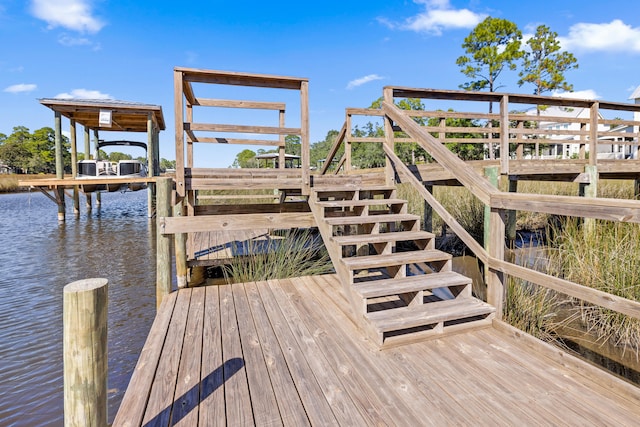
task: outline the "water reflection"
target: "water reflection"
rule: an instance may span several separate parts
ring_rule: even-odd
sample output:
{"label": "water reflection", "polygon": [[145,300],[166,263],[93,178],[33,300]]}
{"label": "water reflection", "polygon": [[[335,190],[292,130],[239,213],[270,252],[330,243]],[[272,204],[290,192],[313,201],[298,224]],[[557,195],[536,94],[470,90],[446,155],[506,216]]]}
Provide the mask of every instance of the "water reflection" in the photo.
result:
{"label": "water reflection", "polygon": [[80,218],[76,220],[68,210],[66,223],[57,223],[56,206],[41,193],[29,193],[0,195],[0,223],[2,227],[2,245],[0,249],[0,395],[0,425],[26,425],[61,424],[63,419],[62,344],[62,288],[68,283],[88,277],[106,277],[109,281],[109,420],[113,419],[155,313],[155,232],[153,224],[147,217],[146,191],[125,194],[111,193],[102,195],[102,206],[88,213],[82,204]]}

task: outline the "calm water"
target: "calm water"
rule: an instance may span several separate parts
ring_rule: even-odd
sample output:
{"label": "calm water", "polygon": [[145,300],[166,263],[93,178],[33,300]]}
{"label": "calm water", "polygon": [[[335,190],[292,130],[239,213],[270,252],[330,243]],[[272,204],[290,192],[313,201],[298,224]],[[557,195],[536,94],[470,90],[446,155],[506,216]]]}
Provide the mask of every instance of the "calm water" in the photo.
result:
{"label": "calm water", "polygon": [[147,217],[147,191],[132,193],[110,193],[102,195],[102,206],[98,209],[94,204],[93,212],[87,213],[82,202],[80,219],[76,219],[68,209],[66,223],[57,223],[57,206],[40,193],[0,194],[0,426],[63,425],[62,309],[63,287],[72,281],[92,277],[103,277],[109,279],[109,377],[108,381],[109,421],[113,420],[155,314],[155,226]]}

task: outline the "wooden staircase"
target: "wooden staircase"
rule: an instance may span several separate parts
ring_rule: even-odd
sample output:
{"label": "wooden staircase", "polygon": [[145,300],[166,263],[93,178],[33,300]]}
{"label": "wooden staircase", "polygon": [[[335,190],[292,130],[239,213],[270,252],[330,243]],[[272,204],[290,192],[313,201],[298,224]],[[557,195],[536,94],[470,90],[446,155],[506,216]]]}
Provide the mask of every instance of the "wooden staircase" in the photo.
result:
{"label": "wooden staircase", "polygon": [[351,304],[356,321],[379,346],[388,346],[490,324],[495,308],[472,296],[472,280],[452,271],[452,255],[435,249],[435,235],[420,229],[420,217],[407,213],[407,200],[397,199],[395,187],[367,187],[335,184],[313,187],[309,199],[309,203],[345,293]]}

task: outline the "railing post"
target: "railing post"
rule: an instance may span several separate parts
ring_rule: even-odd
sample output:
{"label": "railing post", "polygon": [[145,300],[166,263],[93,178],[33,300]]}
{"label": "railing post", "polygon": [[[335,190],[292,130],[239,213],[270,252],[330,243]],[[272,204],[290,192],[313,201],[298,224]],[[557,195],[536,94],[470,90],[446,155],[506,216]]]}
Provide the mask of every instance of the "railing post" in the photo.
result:
{"label": "railing post", "polygon": [[524,121],[520,120],[519,120],[517,124],[518,133],[517,134],[517,140],[518,140],[516,148],[516,157],[519,161],[520,160],[524,157],[524,143],[520,142],[521,141],[523,137]]}
{"label": "railing post", "polygon": [[[424,204],[424,222],[423,227],[424,231],[433,232],[433,208],[425,199]],[[425,189],[430,193],[433,194],[433,185],[425,185]]]}
{"label": "railing post", "polygon": [[[394,153],[394,134],[392,122],[391,118],[385,115],[384,121],[385,141],[385,145]],[[395,176],[393,166],[389,159],[385,159],[385,185],[391,186],[395,184]],[[385,87],[383,90],[384,100],[390,104],[393,104],[393,88]]]}
{"label": "railing post", "polygon": [[589,141],[589,165],[597,165],[597,150],[598,128],[599,105],[599,101],[594,101],[591,106],[590,111],[590,118]]}
{"label": "railing post", "polygon": [[[507,239],[509,243],[509,247],[512,248],[514,247],[514,242],[516,238],[517,214],[517,210],[507,210]],[[509,185],[509,193],[517,193],[518,181],[509,179],[508,181]]]}
{"label": "railing post", "polygon": [[345,129],[346,129],[344,141],[344,154],[345,158],[344,167],[344,172],[349,173],[352,169],[352,148],[351,135],[352,137],[351,129],[352,115],[347,113],[345,121]]}
{"label": "railing post", "polygon": [[161,304],[163,297],[171,292],[171,246],[172,236],[163,234],[159,222],[160,218],[171,216],[171,202],[172,182],[171,178],[165,177],[161,177],[157,179],[156,212],[156,231],[157,235],[156,252],[156,298],[157,308]]}
{"label": "railing post", "polygon": [[509,158],[510,154],[509,147],[509,126],[508,103],[509,105],[508,95],[502,95],[500,103],[500,162],[501,168],[500,173],[504,175],[509,174]]}
{"label": "railing post", "polygon": [[[484,212],[484,246],[487,250],[490,239],[490,217],[491,209],[489,205],[485,205]],[[488,180],[490,184],[497,188],[499,181],[499,168],[495,166],[484,167],[484,175]]]}
{"label": "railing post", "polygon": [[[178,288],[183,288],[187,287],[187,264],[186,233],[177,233],[175,236],[175,250],[176,266],[177,282]],[[177,217],[179,216],[183,216],[184,210],[183,205],[184,201],[180,201],[173,207],[173,215]]]}
{"label": "railing post", "polygon": [[[579,186],[579,196],[587,198],[597,198],[598,170],[597,165],[585,165],[585,173],[589,179],[589,183],[585,184],[581,183]],[[595,218],[584,218],[584,228],[586,232],[594,231],[595,223]]]}
{"label": "railing post", "polygon": [[308,81],[303,81],[300,83],[301,117],[301,158],[302,180],[302,195],[310,195],[310,157],[309,112],[309,104]]}
{"label": "railing post", "polygon": [[100,277],[73,282],[64,286],[63,297],[63,327],[64,401],[64,426],[107,426],[107,387],[108,359],[107,344],[108,280]]}
{"label": "railing post", "polygon": [[[490,212],[489,225],[490,233],[489,231],[488,252],[490,257],[500,260],[504,260],[505,223],[506,215],[506,211],[497,209],[491,208]],[[485,266],[485,280],[487,284],[487,302],[491,305],[495,307],[495,316],[498,320],[502,318],[505,289],[505,275],[501,272],[493,269],[489,266]]]}

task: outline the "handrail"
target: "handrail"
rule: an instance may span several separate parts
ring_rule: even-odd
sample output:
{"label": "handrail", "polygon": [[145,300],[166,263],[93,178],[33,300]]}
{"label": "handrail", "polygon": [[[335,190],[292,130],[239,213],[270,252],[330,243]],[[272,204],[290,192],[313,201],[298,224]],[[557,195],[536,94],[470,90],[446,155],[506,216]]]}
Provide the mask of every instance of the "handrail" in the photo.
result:
{"label": "handrail", "polygon": [[488,262],[489,268],[496,270],[508,275],[563,293],[567,295],[629,316],[640,320],[640,302],[621,297],[576,283],[547,274],[525,267],[491,257]]}
{"label": "handrail", "polygon": [[402,161],[393,151],[389,146],[383,145],[384,150],[387,156],[392,162],[396,170],[406,177],[420,194],[438,214],[443,220],[483,263],[487,263],[489,255],[485,250],[458,222],[446,209],[422,184]]}
{"label": "handrail", "polygon": [[422,127],[392,103],[383,100],[382,105],[383,111],[411,137],[440,164],[446,169],[453,173],[463,185],[471,190],[485,205],[489,205],[491,196],[500,192],[494,187],[482,176],[475,171],[467,167],[466,163],[447,148],[440,142],[423,129]]}
{"label": "handrail", "polygon": [[320,174],[323,175],[326,173],[338,150],[345,138],[347,130],[346,127],[347,123],[345,122],[342,127],[340,131],[328,153],[324,164],[320,171]]}
{"label": "handrail", "polygon": [[[465,164],[414,121],[402,110],[387,102],[383,102],[383,109],[386,114],[438,161],[444,168],[449,170],[458,180],[480,198],[478,191],[487,199],[485,203],[494,209],[505,210],[512,209],[544,212],[569,216],[576,216],[626,222],[640,222],[640,201],[627,200],[513,193],[504,193],[491,186],[480,175]],[[420,194],[476,256],[491,270],[527,281],[629,316],[640,320],[640,302],[621,297],[502,260],[491,255],[458,223],[422,184],[418,179],[394,152],[392,147],[384,144],[384,151],[398,173],[406,177]],[[475,175],[481,183],[469,181]]]}

